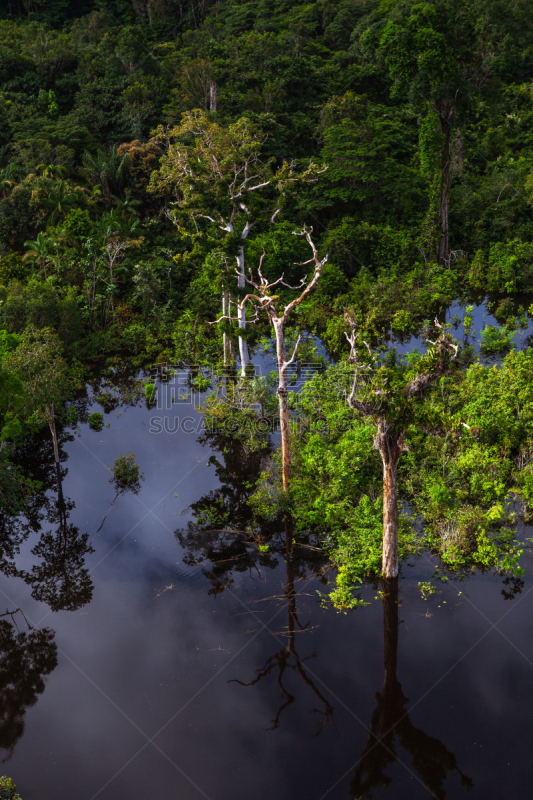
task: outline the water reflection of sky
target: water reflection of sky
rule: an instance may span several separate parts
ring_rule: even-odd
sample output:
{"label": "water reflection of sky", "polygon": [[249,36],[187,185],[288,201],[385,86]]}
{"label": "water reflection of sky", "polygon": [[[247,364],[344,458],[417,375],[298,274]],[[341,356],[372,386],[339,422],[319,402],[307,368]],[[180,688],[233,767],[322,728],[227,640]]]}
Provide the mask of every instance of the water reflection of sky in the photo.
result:
{"label": "water reflection of sky", "polygon": [[[13,777],[24,800],[128,800],[132,798],[238,800],[352,798],[350,786],[363,751],[384,677],[383,607],[370,586],[363,591],[371,605],[346,616],[321,608],[316,597],[317,579],[296,581],[298,619],[309,629],[295,633],[296,646],[310,676],[336,710],[317,737],[317,693],[294,671],[287,670],[283,684],[295,700],[287,705],[275,730],[268,732],[283,700],[275,669],[252,687],[229,681],[250,682],[283,645],[288,626],[283,558],[275,568],[235,572],[231,591],[208,595],[209,583],[198,568],[183,564],[183,552],[173,533],[191,518],[190,504],[220,485],[213,467],[206,465],[213,451],[199,442],[196,433],[149,433],[154,412],[141,404],[106,415],[112,425],[96,434],[86,424],[66,447],[64,493],[76,503],[70,519],[90,535],[95,552],[86,559],[95,587],[92,602],[75,612],[52,612],[31,598],[29,589],[21,580],[2,578],[3,604],[22,608],[31,621],[55,629],[60,663],[46,680],[46,690],[26,713],[24,734],[3,770]],[[529,797],[533,668],[530,556],[525,554],[526,588],[513,600],[503,600],[501,578],[476,576],[460,585],[441,586],[441,592],[422,602],[417,583],[430,577],[433,568],[424,559],[403,569],[397,671],[412,725],[443,745],[474,784],[468,798]],[[417,766],[398,739],[394,745],[399,760],[386,767],[390,783],[374,790],[372,797],[411,800],[431,796],[417,778]],[[119,453],[134,452],[145,477],[138,495],[122,494],[110,509],[114,494],[107,469]],[[457,772],[447,766],[443,774],[441,797],[466,797]],[[197,424],[202,418],[192,406],[171,413],[190,416]],[[29,568],[31,541],[24,548],[18,564]],[[96,532],[107,511],[105,525]]]}

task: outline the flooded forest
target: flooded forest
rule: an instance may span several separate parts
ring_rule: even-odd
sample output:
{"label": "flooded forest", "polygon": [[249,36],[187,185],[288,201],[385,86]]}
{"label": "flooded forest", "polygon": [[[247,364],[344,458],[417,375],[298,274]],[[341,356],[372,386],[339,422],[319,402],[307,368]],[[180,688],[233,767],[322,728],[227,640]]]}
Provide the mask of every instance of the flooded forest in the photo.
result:
{"label": "flooded forest", "polygon": [[0,795],[7,800],[400,800],[530,798],[533,697],[533,261],[533,7],[525,0],[93,0],[4,0],[0,7]]}

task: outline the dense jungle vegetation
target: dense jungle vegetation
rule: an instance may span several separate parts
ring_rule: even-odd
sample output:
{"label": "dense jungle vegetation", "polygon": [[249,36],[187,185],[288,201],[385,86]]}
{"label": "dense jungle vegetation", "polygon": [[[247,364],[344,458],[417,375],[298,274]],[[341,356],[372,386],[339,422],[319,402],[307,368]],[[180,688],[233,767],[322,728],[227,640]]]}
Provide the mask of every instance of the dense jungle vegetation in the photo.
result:
{"label": "dense jungle vegetation", "polygon": [[[49,426],[59,464],[56,428],[76,422],[75,396],[86,380],[162,364],[237,364],[247,350],[266,346],[272,335],[267,314],[254,325],[240,320],[210,324],[244,301],[248,268],[265,273],[283,304],[295,296],[288,284],[299,286],[311,253],[303,231],[310,232],[320,260],[320,280],[291,315],[284,332],[289,356],[300,333],[299,360],[325,365],[314,344],[318,336],[334,365],[316,375],[300,394],[288,393],[292,421],[290,476],[282,473],[278,454],[267,456],[250,502],[257,521],[294,514],[295,536],[314,537],[340,570],[334,600],[340,607],[358,604],[352,590],[361,577],[381,574],[382,483],[398,479],[398,508],[384,514],[399,533],[400,558],[426,546],[441,557],[441,573],[493,568],[517,578],[520,551],[515,534],[533,499],[533,355],[512,350],[499,367],[480,362],[470,340],[470,305],[485,301],[502,327],[488,333],[488,345],[508,344],[531,313],[533,266],[533,11],[528,0],[436,0],[432,3],[392,0],[6,0],[0,12],[0,377],[2,519],[4,527],[29,504],[36,483],[17,464],[17,447],[42,426]],[[399,358],[391,343],[426,334],[433,344],[427,353]],[[265,416],[278,415],[275,383],[266,378],[254,388]],[[443,324],[445,311],[456,300],[466,308],[461,342]],[[221,504],[215,524],[231,512]],[[1,554],[5,563],[14,556],[12,547]],[[213,399],[210,414],[223,413]]]}

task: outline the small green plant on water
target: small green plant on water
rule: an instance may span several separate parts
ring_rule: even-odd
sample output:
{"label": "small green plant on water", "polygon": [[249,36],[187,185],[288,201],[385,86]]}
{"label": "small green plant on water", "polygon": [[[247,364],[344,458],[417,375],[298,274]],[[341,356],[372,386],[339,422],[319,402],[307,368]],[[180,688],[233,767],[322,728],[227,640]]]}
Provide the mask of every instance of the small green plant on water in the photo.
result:
{"label": "small green plant on water", "polygon": [[148,383],[144,385],[144,392],[146,397],[148,401],[152,401],[153,400],[155,396],[157,391],[156,386],[152,383]]}
{"label": "small green plant on water", "polygon": [[0,800],[21,800],[20,795],[17,793],[16,786],[10,778],[6,776],[2,776],[0,779]]}
{"label": "small green plant on water", "polygon": [[94,431],[99,433],[102,429],[104,424],[104,418],[102,412],[94,412],[88,416],[89,427]]}
{"label": "small green plant on water", "polygon": [[418,582],[418,586],[420,590],[423,599],[425,600],[436,592],[436,588],[429,582]]}
{"label": "small green plant on water", "polygon": [[473,320],[473,316],[474,306],[470,305],[465,307],[465,312],[463,320],[463,331],[466,336],[470,335],[472,328]]}
{"label": "small green plant on water", "polygon": [[208,390],[210,386],[210,382],[201,372],[198,376],[191,381],[191,385],[198,391],[202,393]]}
{"label": "small green plant on water", "polygon": [[269,545],[267,544],[265,545],[259,545],[259,549],[261,553],[267,553],[269,550]]}
{"label": "small green plant on water", "polygon": [[117,489],[125,489],[138,487],[140,482],[144,477],[140,470],[133,453],[127,454],[119,454],[115,460],[111,470],[113,477],[109,480],[115,483]]}

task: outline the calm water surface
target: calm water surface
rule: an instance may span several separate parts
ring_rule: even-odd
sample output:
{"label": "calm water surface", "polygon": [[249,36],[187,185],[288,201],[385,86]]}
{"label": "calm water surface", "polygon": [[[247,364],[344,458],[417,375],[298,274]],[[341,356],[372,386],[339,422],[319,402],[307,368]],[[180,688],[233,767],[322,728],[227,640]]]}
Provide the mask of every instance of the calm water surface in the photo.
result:
{"label": "calm water surface", "polygon": [[[137,405],[109,413],[110,427],[97,434],[83,423],[72,439],[63,443],[64,497],[74,503],[63,522],[54,518],[53,489],[47,514],[22,547],[16,566],[35,579],[1,576],[2,607],[17,614],[2,617],[0,675],[0,741],[6,761],[1,770],[13,777],[24,800],[251,800],[347,800],[351,798],[531,798],[533,682],[532,564],[528,550],[522,560],[527,571],[522,592],[507,600],[501,577],[476,575],[465,582],[440,586],[441,592],[422,601],[417,581],[430,578],[434,567],[424,558],[403,569],[395,599],[394,589],[382,600],[370,586],[362,592],[371,605],[346,615],[320,607],[321,563],[310,549],[296,548],[289,562],[281,546],[264,555],[231,528],[204,537],[187,528],[201,498],[221,499],[239,515],[246,475],[238,475],[231,451],[223,454],[220,441],[192,433],[149,433],[154,412]],[[134,452],[145,477],[139,493],[116,496],[107,470],[119,453]],[[73,551],[65,575],[53,557],[60,528]],[[26,457],[51,464],[51,447],[46,440]],[[29,552],[46,529],[54,533],[39,558]],[[94,551],[86,554],[75,544],[86,531]],[[30,624],[47,633],[28,632],[22,611]],[[196,421],[201,417],[188,406],[186,414]],[[244,470],[257,467],[252,457]],[[49,566],[31,573],[39,562]],[[55,667],[52,638],[58,649]]]}

